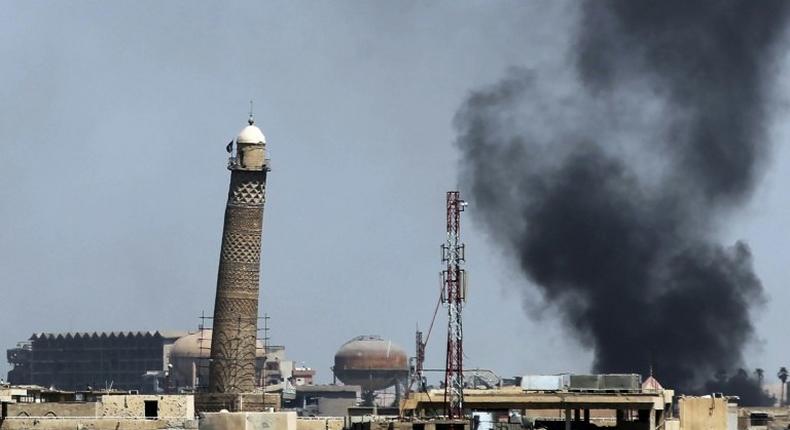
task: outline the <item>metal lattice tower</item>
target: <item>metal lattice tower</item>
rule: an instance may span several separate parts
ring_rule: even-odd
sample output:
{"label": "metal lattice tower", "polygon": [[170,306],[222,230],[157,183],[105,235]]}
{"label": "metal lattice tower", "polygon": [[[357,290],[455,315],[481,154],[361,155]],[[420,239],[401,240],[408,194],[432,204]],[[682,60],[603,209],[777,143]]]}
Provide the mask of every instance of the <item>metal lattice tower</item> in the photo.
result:
{"label": "metal lattice tower", "polygon": [[424,373],[425,345],[423,341],[423,332],[418,330],[415,337],[416,349],[415,366],[413,378],[412,382],[416,382],[416,391],[424,391],[425,388],[423,383]]}
{"label": "metal lattice tower", "polygon": [[448,306],[448,321],[444,403],[448,419],[457,419],[463,417],[463,390],[464,386],[463,365],[463,334],[462,311],[466,296],[466,272],[459,267],[464,263],[465,247],[460,241],[460,215],[467,203],[459,199],[459,191],[449,191],[447,195],[447,238],[446,243],[442,245],[442,262],[446,264],[446,268],[441,272],[442,294],[442,301]]}

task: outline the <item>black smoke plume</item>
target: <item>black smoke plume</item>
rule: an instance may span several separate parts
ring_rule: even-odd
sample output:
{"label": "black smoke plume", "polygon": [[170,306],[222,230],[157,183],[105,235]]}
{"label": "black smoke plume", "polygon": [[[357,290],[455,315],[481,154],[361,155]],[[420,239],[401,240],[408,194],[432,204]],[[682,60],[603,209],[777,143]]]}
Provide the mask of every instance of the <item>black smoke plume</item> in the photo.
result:
{"label": "black smoke plume", "polygon": [[582,3],[570,74],[563,82],[562,71],[512,69],[500,83],[472,93],[455,118],[462,158],[461,181],[474,202],[476,214],[495,241],[516,254],[521,270],[557,310],[582,344],[594,350],[594,371],[646,373],[651,365],[662,383],[685,393],[721,391],[742,396],[743,404],[764,404],[773,402],[741,368],[744,348],[755,337],[752,311],[765,300],[762,285],[753,270],[750,248],[742,241],[726,247],[717,243],[718,224],[750,197],[770,149],[764,128],[769,108],[766,94],[773,82],[775,61],[790,7],[787,1],[592,0]]}

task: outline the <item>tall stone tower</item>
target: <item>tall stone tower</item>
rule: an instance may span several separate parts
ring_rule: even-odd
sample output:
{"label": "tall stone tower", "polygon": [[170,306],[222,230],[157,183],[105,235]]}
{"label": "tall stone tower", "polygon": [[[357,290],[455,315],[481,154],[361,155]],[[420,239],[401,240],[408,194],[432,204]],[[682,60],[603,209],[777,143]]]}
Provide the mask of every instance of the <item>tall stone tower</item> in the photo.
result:
{"label": "tall stone tower", "polygon": [[248,409],[241,406],[244,400],[240,394],[253,393],[255,389],[255,368],[262,226],[267,174],[269,170],[265,138],[251,115],[247,125],[236,138],[236,153],[229,159],[228,168],[231,172],[230,184],[225,213],[214,310],[209,375],[209,396],[213,395],[214,403],[225,403],[224,408],[235,410]]}

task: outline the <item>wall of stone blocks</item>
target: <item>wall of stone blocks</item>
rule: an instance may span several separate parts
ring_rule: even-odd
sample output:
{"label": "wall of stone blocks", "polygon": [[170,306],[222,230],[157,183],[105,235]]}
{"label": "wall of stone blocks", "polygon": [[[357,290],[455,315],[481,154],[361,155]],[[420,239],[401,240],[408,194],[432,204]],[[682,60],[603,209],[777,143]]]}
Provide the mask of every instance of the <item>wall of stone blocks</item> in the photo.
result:
{"label": "wall of stone blocks", "polygon": [[180,421],[162,420],[130,419],[58,419],[36,418],[14,419],[4,419],[0,425],[0,430],[117,430],[152,430],[175,429],[197,429],[197,423],[193,420]]}
{"label": "wall of stone blocks", "polygon": [[199,430],[297,430],[297,417],[295,412],[215,412],[210,413],[202,413],[199,420]]}
{"label": "wall of stone blocks", "polygon": [[319,418],[321,417],[311,418],[299,417],[297,420],[296,430],[342,430],[344,427],[344,419],[335,417],[329,418]]}
{"label": "wall of stone blocks", "polygon": [[[120,430],[152,430],[182,428],[197,428],[194,407],[194,398],[190,395],[130,395],[124,396],[104,395],[100,402],[58,402],[36,403],[16,403],[7,405],[8,418],[2,421],[0,430]],[[158,419],[145,419],[145,400],[157,400],[158,412]]]}
{"label": "wall of stone blocks", "polygon": [[45,417],[49,416],[56,417],[95,417],[98,409],[98,402],[77,402],[71,403],[49,402],[43,403],[11,403],[7,404],[7,413],[9,417],[18,417],[22,416],[37,417]]}
{"label": "wall of stone blocks", "polygon": [[207,413],[218,412],[222,410],[227,410],[231,412],[268,412],[270,409],[276,412],[280,410],[280,395],[273,393],[266,393],[265,395],[261,393],[200,393],[195,396],[195,406],[198,413],[202,412]]}
{"label": "wall of stone blocks", "polygon": [[727,430],[727,417],[728,407],[727,400],[723,398],[701,397],[681,397],[678,402],[679,406],[680,430]]}
{"label": "wall of stone blocks", "polygon": [[99,410],[97,415],[103,417],[145,417],[145,401],[158,401],[158,418],[170,418],[193,419],[195,416],[194,401],[194,397],[190,395],[106,395],[101,398]]}
{"label": "wall of stone blocks", "polygon": [[357,405],[357,400],[354,398],[350,399],[338,398],[328,398],[322,397],[318,399],[318,415],[324,417],[341,417],[348,416],[348,409]]}

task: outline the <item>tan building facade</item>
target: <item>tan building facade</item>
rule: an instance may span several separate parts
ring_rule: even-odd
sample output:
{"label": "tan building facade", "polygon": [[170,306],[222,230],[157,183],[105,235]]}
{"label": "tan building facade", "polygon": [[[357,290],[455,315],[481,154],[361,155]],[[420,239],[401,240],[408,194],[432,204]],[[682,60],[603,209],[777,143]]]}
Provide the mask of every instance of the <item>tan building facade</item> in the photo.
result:
{"label": "tan building facade", "polygon": [[22,430],[34,428],[45,430],[71,430],[77,428],[103,430],[129,429],[134,430],[148,430],[174,428],[196,428],[194,401],[192,395],[103,395],[98,401],[81,402],[8,403],[4,405],[5,415],[0,425],[0,430]]}

